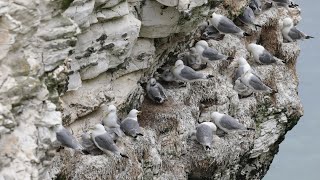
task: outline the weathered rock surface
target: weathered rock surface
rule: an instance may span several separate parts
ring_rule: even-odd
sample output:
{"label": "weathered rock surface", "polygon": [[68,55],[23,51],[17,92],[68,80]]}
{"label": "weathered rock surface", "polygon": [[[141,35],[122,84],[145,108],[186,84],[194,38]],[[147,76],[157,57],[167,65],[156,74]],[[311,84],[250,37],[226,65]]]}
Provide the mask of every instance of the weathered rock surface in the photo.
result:
{"label": "weathered rock surface", "polygon": [[[164,83],[169,99],[162,105],[153,104],[145,95],[143,84],[148,77],[153,76],[160,67],[174,64],[178,54],[193,46],[200,36],[197,26],[207,20],[213,10],[231,17],[237,17],[248,0],[227,0],[218,2],[211,0],[181,0],[177,1],[155,0],[62,0],[56,1],[14,0],[0,0],[0,169],[0,179],[49,179],[59,177],[69,179],[185,179],[189,178],[204,179],[261,179],[265,174],[286,132],[292,128],[303,114],[297,91],[298,81],[295,70],[296,61],[299,54],[299,46],[295,43],[283,44],[278,21],[289,14],[286,9],[270,8],[257,17],[257,23],[263,25],[262,29],[243,28],[254,36],[241,39],[227,34],[222,41],[208,40],[209,45],[226,54],[238,57],[246,57],[267,85],[278,91],[273,94],[255,94],[249,97],[240,99],[233,89],[232,76],[235,62],[214,62],[213,67],[202,70],[215,77],[206,82],[197,82],[183,88],[173,83]],[[145,135],[135,140],[126,136],[116,143],[131,158],[121,159],[113,156],[101,155],[95,156],[78,154],[66,148],[57,152],[56,138],[52,126],[62,122],[70,127],[75,136],[79,138],[83,130],[87,130],[102,119],[105,114],[105,105],[114,103],[119,108],[119,116],[123,118],[131,108],[139,108],[143,113],[138,119]],[[191,137],[198,122],[209,121],[209,114],[212,110],[230,114],[249,127],[254,127],[256,131],[229,134],[216,136],[212,151],[204,152],[202,147]],[[245,48],[248,42],[259,42],[277,57],[286,60],[286,65],[256,65]],[[300,20],[298,9],[291,9],[291,13],[296,21]]]}

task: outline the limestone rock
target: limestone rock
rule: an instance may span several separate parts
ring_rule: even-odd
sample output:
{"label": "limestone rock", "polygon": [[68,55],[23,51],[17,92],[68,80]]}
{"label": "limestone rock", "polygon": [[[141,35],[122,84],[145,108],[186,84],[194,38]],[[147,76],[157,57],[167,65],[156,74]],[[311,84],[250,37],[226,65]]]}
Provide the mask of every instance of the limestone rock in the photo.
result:
{"label": "limestone rock", "polygon": [[157,0],[158,2],[166,6],[173,7],[178,5],[179,0]]}
{"label": "limestone rock", "polygon": [[[240,39],[228,34],[221,41],[209,40],[209,45],[221,52],[236,57],[245,57],[267,85],[278,91],[274,94],[257,94],[244,98],[239,98],[233,87],[232,79],[236,62],[215,62],[202,72],[215,76],[207,82],[195,82],[185,87],[172,83],[161,82],[167,91],[168,101],[161,105],[155,104],[145,97],[144,82],[152,76],[156,77],[162,68],[172,66],[177,59],[178,54],[185,52],[200,39],[197,26],[205,22],[213,10],[231,18],[237,16],[248,2],[247,0],[227,0],[218,2],[213,0],[90,0],[58,1],[44,0],[40,3],[35,0],[0,1],[0,179],[50,179],[54,178],[73,179],[229,179],[261,179],[265,174],[284,136],[296,123],[304,113],[298,95],[298,78],[295,72],[295,64],[300,51],[297,43],[283,43],[279,25],[280,17],[289,15],[286,10],[273,8],[267,10],[257,17],[257,23],[262,25],[261,30],[241,26],[253,36]],[[144,136],[134,140],[125,136],[117,141],[117,146],[128,154],[130,159],[120,159],[111,155],[83,155],[66,148],[57,152],[58,146],[53,126],[62,123],[69,128],[75,137],[79,138],[82,132],[99,123],[105,116],[105,105],[116,104],[119,116],[122,120],[132,108],[141,109],[143,113],[138,117]],[[227,113],[235,117],[246,126],[255,128],[256,131],[234,133],[223,136],[218,132],[214,138],[213,151],[204,152],[202,147],[192,138],[196,125],[200,122],[209,121],[212,110]],[[286,65],[270,65],[260,66],[255,64],[245,48],[246,43],[258,41],[270,51],[286,61]],[[301,18],[297,9],[292,9],[293,18],[297,23]]]}

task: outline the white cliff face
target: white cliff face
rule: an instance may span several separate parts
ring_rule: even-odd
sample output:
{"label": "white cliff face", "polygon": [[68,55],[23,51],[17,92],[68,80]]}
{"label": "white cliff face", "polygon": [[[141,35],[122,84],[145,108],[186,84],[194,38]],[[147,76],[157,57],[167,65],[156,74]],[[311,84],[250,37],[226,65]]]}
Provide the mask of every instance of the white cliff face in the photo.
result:
{"label": "white cliff face", "polygon": [[[207,68],[205,72],[214,76],[209,82],[192,82],[190,87],[181,87],[171,84],[164,84],[169,100],[162,105],[154,104],[145,97],[142,83],[164,65],[173,65],[178,54],[193,46],[199,38],[197,26],[205,21],[214,8],[216,12],[233,17],[239,14],[247,1],[243,0],[235,2],[226,0],[220,3],[212,0],[181,0],[177,1],[155,0],[62,0],[56,1],[44,0],[0,0],[0,179],[47,179],[59,177],[70,179],[152,179],[169,179],[206,178],[213,177],[217,179],[259,179],[264,176],[286,132],[294,126],[303,112],[297,92],[298,80],[295,71],[295,63],[300,51],[297,43],[283,44],[278,22],[282,17],[290,16],[285,9],[269,9],[256,18],[257,24],[263,25],[262,29],[255,30],[243,27],[254,36],[241,39],[227,34],[222,41],[208,40],[209,45],[225,54],[246,58],[251,66],[256,69],[264,82],[278,92],[272,95],[256,94],[247,98],[240,99],[234,90],[232,82],[233,62],[213,62],[213,69]],[[52,125],[62,122],[72,129],[75,136],[79,138],[82,132],[102,120],[106,110],[103,104],[114,103],[119,110],[119,116],[123,118],[131,108],[142,109],[142,115],[138,118],[145,134],[136,141],[126,136],[116,144],[129,155],[131,161],[104,155],[94,156],[77,154],[67,149],[56,152],[56,140]],[[230,114],[248,127],[256,127],[256,132],[237,133],[215,138],[212,152],[204,152],[202,146],[190,137],[199,122],[208,121],[212,110]],[[278,57],[287,61],[286,65],[256,65],[246,49],[246,44],[257,41]],[[294,20],[298,21],[300,17],[293,8]]]}

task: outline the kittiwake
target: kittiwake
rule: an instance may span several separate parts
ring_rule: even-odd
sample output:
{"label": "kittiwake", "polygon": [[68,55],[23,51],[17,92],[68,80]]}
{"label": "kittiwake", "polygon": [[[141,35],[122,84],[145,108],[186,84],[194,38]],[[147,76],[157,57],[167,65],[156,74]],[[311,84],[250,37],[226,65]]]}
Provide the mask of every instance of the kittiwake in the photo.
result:
{"label": "kittiwake", "polygon": [[203,40],[201,40],[196,43],[195,47],[198,53],[202,59],[203,61],[211,63],[212,61],[223,60],[233,60],[233,57],[231,57],[224,55],[220,53],[216,50],[213,48],[209,47],[207,42]]}
{"label": "kittiwake", "polygon": [[249,36],[251,35],[245,32],[237,26],[231,20],[224,16],[219,14],[213,13],[210,17],[210,21],[211,23],[220,33],[225,34],[233,34],[241,37],[245,36]]}
{"label": "kittiwake", "polygon": [[90,154],[97,155],[95,154],[100,154],[101,152],[101,150],[96,146],[91,138],[91,134],[87,132],[83,132],[83,134],[81,136],[81,141],[80,141],[82,146],[86,152],[88,152]]}
{"label": "kittiwake", "polygon": [[200,124],[196,127],[196,138],[199,143],[203,146],[206,151],[210,150],[212,145],[213,140],[213,136],[217,128],[215,124],[211,122],[204,122]]}
{"label": "kittiwake", "polygon": [[283,18],[282,33],[282,34],[285,40],[287,40],[289,42],[294,42],[298,40],[301,40],[313,38],[315,37],[309,36],[300,31],[295,27],[292,19],[288,17],[284,19]]}
{"label": "kittiwake", "polygon": [[252,128],[247,128],[242,124],[238,122],[238,120],[226,114],[224,114],[217,112],[213,112],[212,114],[211,112],[211,117],[216,125],[217,126],[222,130],[227,133],[229,133],[238,130],[255,130]]}
{"label": "kittiwake", "polygon": [[118,119],[116,106],[115,106],[111,104],[111,105],[108,106],[107,113],[106,117],[102,120],[103,124],[106,128],[108,130],[110,130],[109,133],[113,133],[112,132],[119,137],[122,137],[123,134],[118,123]]}
{"label": "kittiwake", "polygon": [[54,126],[56,134],[57,141],[58,140],[61,144],[61,145],[66,147],[71,148],[77,151],[82,151],[83,149],[83,148],[75,137],[71,134],[69,130],[68,130],[60,124],[58,124]]}
{"label": "kittiwake", "polygon": [[155,78],[151,78],[148,82],[146,88],[148,96],[151,100],[157,103],[163,103],[167,98],[165,91],[165,90],[161,84],[157,82]]}
{"label": "kittiwake", "polygon": [[108,154],[109,154],[109,151],[117,155],[128,158],[129,157],[122,153],[121,153],[119,149],[116,145],[113,140],[110,136],[109,133],[107,133],[103,125],[101,124],[96,124],[94,129],[92,132],[92,139],[95,144],[99,149]]}
{"label": "kittiwake", "polygon": [[204,63],[202,63],[200,55],[198,53],[194,47],[192,47],[189,52],[186,52],[178,55],[178,58],[182,60],[184,63],[186,65],[190,67],[195,70],[200,70],[205,68],[206,66],[206,64]]}
{"label": "kittiwake", "polygon": [[258,92],[266,92],[271,93],[273,90],[269,87],[265,85],[262,81],[257,75],[252,73],[249,70],[240,77],[241,82],[253,90],[253,91]]}
{"label": "kittiwake", "polygon": [[268,64],[276,63],[283,64],[283,60],[280,59],[275,57],[267,50],[262,46],[260,45],[254,44],[256,43],[252,43],[247,46],[248,51],[253,54],[253,57],[255,61],[261,64],[270,65]]}
{"label": "kittiwake", "polygon": [[164,69],[160,76],[160,78],[164,81],[169,82],[178,81],[178,79],[174,76],[173,71],[174,67],[170,67],[172,68],[168,68]]}
{"label": "kittiwake", "polygon": [[132,109],[129,113],[127,117],[121,122],[120,126],[122,130],[126,135],[131,136],[135,138],[137,138],[138,135],[143,136],[143,134],[141,132],[140,127],[139,125],[137,115],[141,112],[135,109]]}
{"label": "kittiwake", "polygon": [[293,8],[299,5],[294,3],[290,0],[271,0],[276,3],[277,6],[282,7],[289,8],[287,7]]}
{"label": "kittiwake", "polygon": [[206,75],[200,72],[198,72],[187,66],[185,66],[182,60],[177,60],[173,69],[173,75],[178,79],[182,81],[190,82],[202,80],[206,80],[212,77],[212,75]]}
{"label": "kittiwake", "polygon": [[263,26],[256,24],[255,20],[255,16],[253,10],[249,7],[247,6],[244,10],[242,14],[238,16],[239,20],[243,23],[249,26],[251,25],[256,27],[260,27],[260,28]]}
{"label": "kittiwake", "polygon": [[253,90],[241,82],[240,78],[236,79],[234,87],[234,89],[238,94],[239,98],[244,98],[250,96],[253,92]]}
{"label": "kittiwake", "polygon": [[241,57],[237,59],[236,62],[238,62],[239,66],[236,71],[235,75],[234,80],[236,80],[241,77],[241,75],[248,71],[251,71],[252,69],[251,67],[245,58]]}
{"label": "kittiwake", "polygon": [[249,6],[252,10],[253,10],[254,14],[259,15],[261,13],[262,9],[262,4],[260,0],[251,0]]}
{"label": "kittiwake", "polygon": [[208,25],[202,32],[201,37],[201,39],[207,40],[212,39],[216,40],[220,40],[222,39],[224,35],[223,34],[219,34],[221,33],[212,25]]}

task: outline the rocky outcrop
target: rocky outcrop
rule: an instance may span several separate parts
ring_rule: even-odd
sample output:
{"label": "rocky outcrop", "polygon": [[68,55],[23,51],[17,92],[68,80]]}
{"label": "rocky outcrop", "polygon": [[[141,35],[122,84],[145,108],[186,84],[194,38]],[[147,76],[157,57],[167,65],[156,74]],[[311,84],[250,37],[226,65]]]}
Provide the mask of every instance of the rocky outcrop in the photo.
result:
{"label": "rocky outcrop", "polygon": [[[237,57],[246,57],[267,85],[278,91],[274,94],[255,94],[249,97],[240,99],[233,89],[232,76],[236,62],[218,62],[203,71],[215,77],[206,82],[195,82],[185,87],[172,83],[164,83],[169,99],[162,105],[153,104],[149,99],[145,98],[144,83],[148,77],[157,76],[159,68],[172,65],[177,59],[178,54],[193,46],[200,37],[198,26],[207,20],[213,10],[233,18],[240,14],[242,9],[248,2],[244,0],[239,1],[229,0],[222,1],[204,0],[90,0],[26,1],[13,0],[0,2],[0,122],[0,179],[47,179],[54,178],[77,179],[183,179],[191,178],[200,179],[261,179],[265,174],[286,132],[292,128],[303,114],[297,91],[298,80],[295,70],[296,60],[299,54],[299,46],[295,43],[283,43],[278,21],[289,14],[286,9],[269,8],[257,17],[257,23],[263,25],[261,29],[242,27],[253,35],[242,39],[227,34],[221,41],[209,40],[209,44],[223,53]],[[56,138],[52,126],[63,121],[79,139],[82,132],[100,121],[104,116],[105,104],[115,104],[120,111],[119,116],[124,117],[131,108],[138,108],[143,112],[139,119],[145,135],[135,140],[126,136],[116,143],[131,158],[127,159],[104,155],[82,155],[65,148],[57,152]],[[210,121],[209,114],[212,110],[227,113],[237,118],[248,127],[254,127],[257,131],[215,136],[213,151],[207,152],[192,138],[197,122]],[[286,65],[256,65],[245,48],[247,42],[258,42],[278,57],[286,61]],[[291,9],[290,15],[298,22],[300,17],[297,9]]]}

